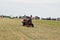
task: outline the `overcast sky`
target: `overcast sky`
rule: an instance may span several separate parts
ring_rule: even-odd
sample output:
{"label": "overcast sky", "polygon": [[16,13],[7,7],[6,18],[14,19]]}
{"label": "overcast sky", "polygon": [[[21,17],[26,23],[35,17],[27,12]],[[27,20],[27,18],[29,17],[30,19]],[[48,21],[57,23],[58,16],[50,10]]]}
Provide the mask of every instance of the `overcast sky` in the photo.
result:
{"label": "overcast sky", "polygon": [[20,16],[21,14],[21,16],[26,14],[27,15],[31,15],[32,13],[33,16],[46,17],[60,17],[60,0],[0,0],[0,15],[5,15],[16,16]]}

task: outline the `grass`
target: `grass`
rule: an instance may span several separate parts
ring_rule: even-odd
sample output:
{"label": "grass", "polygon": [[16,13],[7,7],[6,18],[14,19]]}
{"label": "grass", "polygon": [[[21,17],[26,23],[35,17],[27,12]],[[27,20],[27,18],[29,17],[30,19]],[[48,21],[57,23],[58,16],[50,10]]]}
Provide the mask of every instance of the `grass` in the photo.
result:
{"label": "grass", "polygon": [[42,20],[33,20],[33,23],[35,27],[34,28],[30,27],[26,27],[22,26],[21,19],[11,19],[4,18],[0,19],[0,40],[60,40],[60,21],[56,21]]}

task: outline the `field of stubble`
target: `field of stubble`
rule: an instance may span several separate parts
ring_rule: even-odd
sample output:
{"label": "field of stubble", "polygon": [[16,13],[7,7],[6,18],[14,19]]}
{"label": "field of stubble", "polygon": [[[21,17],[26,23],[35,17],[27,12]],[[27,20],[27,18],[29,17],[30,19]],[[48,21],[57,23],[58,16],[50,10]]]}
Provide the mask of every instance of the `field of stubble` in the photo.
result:
{"label": "field of stubble", "polygon": [[54,21],[40,20],[33,20],[33,23],[35,27],[26,27],[22,26],[21,19],[11,19],[3,18],[1,19],[0,17],[0,40],[60,40],[60,21]]}

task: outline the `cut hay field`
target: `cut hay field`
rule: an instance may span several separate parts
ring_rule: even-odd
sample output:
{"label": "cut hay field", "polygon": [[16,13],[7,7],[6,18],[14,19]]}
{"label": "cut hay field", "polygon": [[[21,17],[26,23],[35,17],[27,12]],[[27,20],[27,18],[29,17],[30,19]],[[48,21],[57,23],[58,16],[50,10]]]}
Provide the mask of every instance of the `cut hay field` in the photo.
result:
{"label": "cut hay field", "polygon": [[21,19],[11,19],[3,18],[1,19],[0,17],[0,40],[60,40],[60,21],[54,21],[40,20],[33,20],[33,23],[35,27],[26,27],[22,26],[21,21]]}

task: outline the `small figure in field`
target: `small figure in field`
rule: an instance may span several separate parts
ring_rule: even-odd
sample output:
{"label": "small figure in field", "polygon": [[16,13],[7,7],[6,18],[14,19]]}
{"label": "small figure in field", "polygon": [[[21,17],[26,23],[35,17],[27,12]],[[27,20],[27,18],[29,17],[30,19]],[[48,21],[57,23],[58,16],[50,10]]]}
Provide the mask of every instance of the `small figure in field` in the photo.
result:
{"label": "small figure in field", "polygon": [[34,27],[34,25],[33,25],[31,17],[26,17],[28,18],[23,18],[23,22],[22,20],[23,26],[31,27],[30,26]]}

